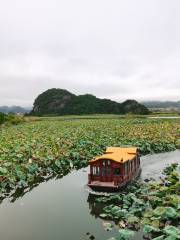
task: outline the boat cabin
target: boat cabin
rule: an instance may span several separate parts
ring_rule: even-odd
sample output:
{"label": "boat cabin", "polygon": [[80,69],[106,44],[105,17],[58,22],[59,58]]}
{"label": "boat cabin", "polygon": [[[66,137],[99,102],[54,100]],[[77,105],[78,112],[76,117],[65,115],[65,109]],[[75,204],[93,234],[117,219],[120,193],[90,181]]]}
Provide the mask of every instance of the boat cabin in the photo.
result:
{"label": "boat cabin", "polygon": [[129,182],[136,178],[140,173],[140,157],[138,148],[134,147],[127,148],[115,147],[108,147],[106,150],[105,154],[104,154],[93,159],[89,161],[90,169],[90,173],[88,176],[88,186],[95,190],[112,189],[112,188],[116,189],[120,188],[124,186]]}

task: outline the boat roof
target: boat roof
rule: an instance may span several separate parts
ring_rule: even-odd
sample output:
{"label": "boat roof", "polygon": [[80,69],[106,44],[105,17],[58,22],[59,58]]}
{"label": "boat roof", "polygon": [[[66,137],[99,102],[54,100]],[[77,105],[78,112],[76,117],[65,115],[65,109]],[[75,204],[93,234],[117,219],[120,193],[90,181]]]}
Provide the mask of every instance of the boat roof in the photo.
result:
{"label": "boat roof", "polygon": [[100,155],[102,156],[97,156],[97,157],[89,161],[91,163],[95,162],[99,160],[105,159],[114,161],[119,163],[123,163],[129,160],[130,160],[134,159],[137,153],[138,149],[137,147],[107,147],[105,154]]}

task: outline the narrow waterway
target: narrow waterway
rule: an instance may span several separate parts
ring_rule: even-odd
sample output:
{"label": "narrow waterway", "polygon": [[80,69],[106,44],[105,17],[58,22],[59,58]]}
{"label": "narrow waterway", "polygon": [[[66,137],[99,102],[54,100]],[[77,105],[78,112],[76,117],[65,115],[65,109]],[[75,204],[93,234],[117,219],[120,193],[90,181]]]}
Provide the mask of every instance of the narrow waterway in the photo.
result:
{"label": "narrow waterway", "polygon": [[[108,232],[104,229],[102,220],[98,218],[93,210],[93,203],[85,186],[87,181],[87,173],[88,169],[82,169],[78,171],[74,171],[61,179],[55,179],[42,183],[31,191],[27,193],[12,203],[9,199],[4,200],[0,207],[0,239],[5,240],[78,240],[93,239],[93,235],[98,240],[108,239],[110,237],[117,234],[116,228],[112,231]],[[141,158],[142,162],[142,179],[151,177],[157,178],[162,168],[168,164],[174,162],[180,162],[180,149],[173,152],[150,155]],[[139,240],[141,239],[141,233],[138,233],[134,239]]]}
{"label": "narrow waterway", "polygon": [[142,171],[143,169],[141,176],[142,179],[149,178],[153,178],[157,180],[159,177],[161,173],[161,170],[167,166],[167,165],[175,162],[176,163],[180,162],[180,150],[176,150],[176,151],[166,153],[162,153],[150,155],[147,155],[141,158],[142,159],[141,163],[142,167]]}

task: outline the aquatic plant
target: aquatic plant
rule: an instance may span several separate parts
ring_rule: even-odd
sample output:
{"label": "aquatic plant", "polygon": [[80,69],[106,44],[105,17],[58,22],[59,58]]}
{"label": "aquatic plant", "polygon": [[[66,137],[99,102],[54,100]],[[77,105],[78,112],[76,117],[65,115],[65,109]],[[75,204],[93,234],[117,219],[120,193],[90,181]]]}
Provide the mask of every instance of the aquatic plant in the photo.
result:
{"label": "aquatic plant", "polygon": [[5,197],[13,191],[25,188],[31,187],[38,182],[42,181],[52,176],[63,176],[69,172],[74,168],[78,169],[87,166],[88,160],[104,151],[107,146],[116,146],[129,145],[138,146],[143,154],[157,152],[170,151],[176,149],[177,134],[180,124],[179,120],[126,119],[90,119],[72,120],[68,119],[64,121],[58,118],[55,120],[46,119],[41,121],[24,123],[19,125],[0,128],[0,188],[1,198]]}
{"label": "aquatic plant", "polygon": [[135,185],[129,187],[126,192],[115,196],[101,197],[97,197],[96,202],[101,202],[106,204],[99,216],[104,219],[112,220],[119,224],[121,233],[122,229],[126,232],[128,230],[136,230],[143,226],[144,236],[148,239],[153,239],[157,240],[161,239],[168,240],[175,239],[180,239],[180,225],[179,227],[180,219],[180,165],[176,164],[173,164],[164,169],[164,177],[160,179],[160,182],[156,182],[142,183],[137,182]]}

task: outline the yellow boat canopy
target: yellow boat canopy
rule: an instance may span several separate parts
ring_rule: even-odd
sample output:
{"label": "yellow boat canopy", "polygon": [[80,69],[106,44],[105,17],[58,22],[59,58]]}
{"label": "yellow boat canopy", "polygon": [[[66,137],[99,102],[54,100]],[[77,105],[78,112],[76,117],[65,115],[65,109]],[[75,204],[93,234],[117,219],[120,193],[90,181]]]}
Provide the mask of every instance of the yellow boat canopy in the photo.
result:
{"label": "yellow boat canopy", "polygon": [[89,163],[91,163],[95,162],[99,160],[105,159],[114,161],[119,163],[123,163],[129,160],[131,160],[135,158],[137,154],[138,148],[136,147],[123,148],[119,147],[108,147],[106,150],[105,154],[101,155],[102,156],[97,156],[97,157],[89,161]]}

